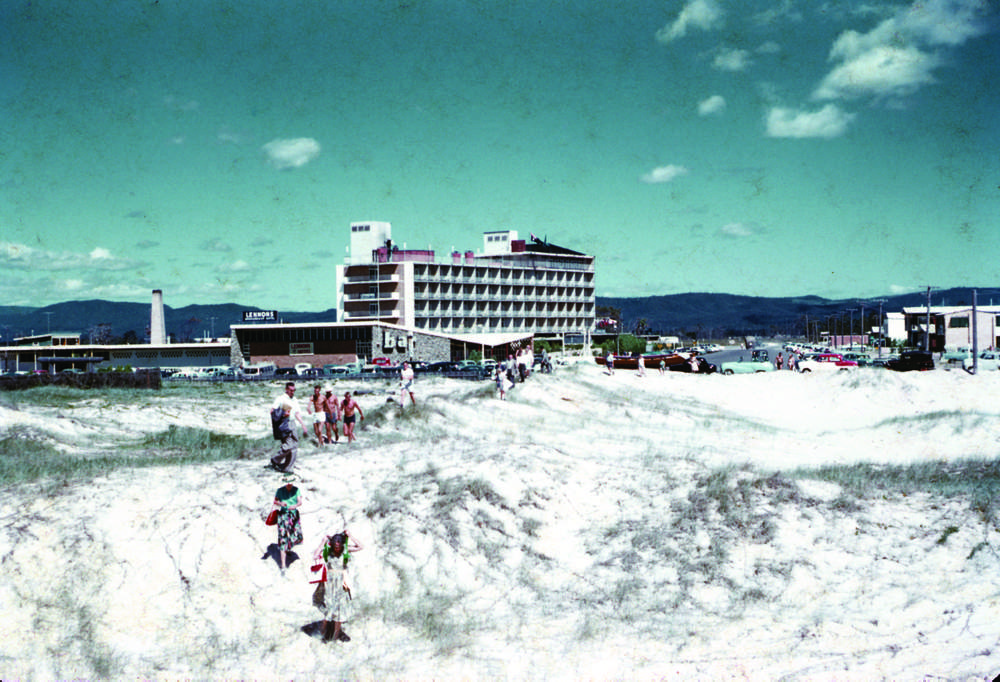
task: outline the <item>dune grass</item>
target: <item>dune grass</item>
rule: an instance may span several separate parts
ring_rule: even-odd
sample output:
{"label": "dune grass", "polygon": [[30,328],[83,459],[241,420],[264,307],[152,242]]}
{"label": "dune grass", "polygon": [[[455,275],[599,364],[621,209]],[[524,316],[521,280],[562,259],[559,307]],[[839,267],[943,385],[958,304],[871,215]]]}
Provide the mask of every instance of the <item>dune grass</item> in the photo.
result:
{"label": "dune grass", "polygon": [[137,468],[153,466],[200,463],[246,459],[260,456],[271,447],[270,439],[253,440],[245,437],[220,434],[204,429],[172,426],[165,431],[151,435],[136,443],[120,445],[108,452],[102,452],[87,456],[71,455],[61,451],[46,440],[44,436],[22,427],[15,427],[0,435],[0,486],[43,480],[59,483],[92,478],[122,468]]}
{"label": "dune grass", "polygon": [[824,466],[816,469],[801,468],[787,474],[792,478],[821,480],[838,484],[844,488],[843,499],[858,500],[894,494],[907,495],[922,492],[946,498],[963,498],[968,500],[971,508],[981,516],[984,522],[993,523],[1000,521],[1000,459],[972,458],[952,461],[933,461],[902,465],[863,463]]}

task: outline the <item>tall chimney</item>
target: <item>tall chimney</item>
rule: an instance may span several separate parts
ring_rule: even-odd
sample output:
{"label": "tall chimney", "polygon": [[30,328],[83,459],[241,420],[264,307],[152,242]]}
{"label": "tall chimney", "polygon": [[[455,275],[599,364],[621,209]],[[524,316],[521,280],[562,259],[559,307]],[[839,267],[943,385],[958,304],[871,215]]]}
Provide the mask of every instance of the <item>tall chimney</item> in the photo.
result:
{"label": "tall chimney", "polygon": [[165,345],[166,339],[162,291],[157,289],[152,291],[151,321],[150,326],[150,344],[157,345]]}

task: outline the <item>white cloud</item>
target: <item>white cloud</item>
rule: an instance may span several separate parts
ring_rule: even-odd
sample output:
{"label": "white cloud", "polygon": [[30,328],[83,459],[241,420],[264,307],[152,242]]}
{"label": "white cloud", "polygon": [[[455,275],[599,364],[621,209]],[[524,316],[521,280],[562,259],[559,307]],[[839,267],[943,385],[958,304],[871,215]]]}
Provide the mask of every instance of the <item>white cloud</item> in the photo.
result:
{"label": "white cloud", "polygon": [[269,142],[262,147],[272,165],[278,169],[284,169],[301,167],[316,158],[320,152],[320,144],[312,138],[297,138],[295,139],[276,139]]}
{"label": "white cloud", "polygon": [[843,33],[833,42],[829,57],[830,61],[839,63],[821,83],[812,96],[817,99],[851,98],[866,95],[881,97],[906,95],[935,80],[930,72],[943,62],[938,55],[931,53],[932,48],[958,46],[985,31],[984,15],[987,9],[984,0],[923,0],[901,10],[866,33],[850,30]]}
{"label": "white cloud", "polygon": [[231,251],[232,247],[218,238],[216,238],[206,241],[201,244],[201,248],[206,251],[221,253],[226,253]]}
{"label": "white cloud", "polygon": [[923,85],[935,82],[931,72],[939,63],[938,58],[912,47],[879,46],[861,53],[837,67],[826,76],[813,94],[814,99],[854,98],[865,95],[880,97],[909,95]]}
{"label": "white cloud", "polygon": [[738,238],[742,238],[754,236],[757,232],[757,229],[743,223],[735,222],[733,223],[729,223],[721,227],[719,231],[723,236]]}
{"label": "white cloud", "polygon": [[82,289],[85,285],[84,281],[80,279],[67,279],[62,281],[62,288],[68,291],[76,291]]}
{"label": "white cloud", "polygon": [[77,269],[110,271],[136,268],[139,264],[129,260],[115,258],[107,248],[96,247],[88,254],[84,254],[66,251],[57,252],[35,249],[22,243],[0,242],[0,268],[39,271],[53,271]]}
{"label": "white cloud", "polygon": [[689,28],[697,28],[703,30],[709,30],[720,25],[723,13],[714,0],[691,0],[682,10],[675,21],[659,30],[656,34],[656,38],[659,42],[668,43],[685,36]]}
{"label": "white cloud", "polygon": [[756,48],[756,52],[760,54],[777,54],[781,52],[782,48],[777,42],[768,40]]}
{"label": "white cloud", "polygon": [[688,170],[684,166],[670,165],[655,168],[651,171],[643,175],[640,179],[643,183],[652,184],[666,183],[671,181],[680,176],[687,174]]}
{"label": "white cloud", "polygon": [[724,71],[735,72],[744,71],[751,63],[750,54],[747,50],[739,49],[722,48],[717,54],[713,61],[713,66],[717,69]]}
{"label": "white cloud", "polygon": [[854,115],[841,111],[836,105],[828,104],[817,112],[809,112],[787,108],[777,107],[772,108],[768,114],[766,122],[768,136],[772,137],[809,138],[831,138],[840,136],[844,134]]}
{"label": "white cloud", "polygon": [[701,116],[705,116],[721,112],[726,107],[726,101],[721,95],[713,95],[698,104],[698,112]]}
{"label": "white cloud", "polygon": [[243,260],[237,260],[231,263],[222,265],[218,269],[219,272],[233,273],[238,272],[245,272],[251,269],[249,264]]}

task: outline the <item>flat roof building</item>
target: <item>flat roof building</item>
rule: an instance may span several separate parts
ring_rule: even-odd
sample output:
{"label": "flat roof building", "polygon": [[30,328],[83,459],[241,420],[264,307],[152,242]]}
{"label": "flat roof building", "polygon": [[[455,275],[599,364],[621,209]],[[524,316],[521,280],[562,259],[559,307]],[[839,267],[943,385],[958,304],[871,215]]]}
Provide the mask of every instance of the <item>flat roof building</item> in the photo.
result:
{"label": "flat roof building", "polygon": [[531,334],[537,337],[564,338],[567,334],[589,336],[595,311],[594,257],[531,236],[528,240],[519,239],[517,231],[505,230],[484,233],[482,251],[453,251],[446,259],[438,259],[433,250],[401,250],[393,241],[389,222],[352,222],[350,249],[346,264],[337,267],[337,318],[343,322],[378,321],[413,329],[450,334],[470,333]]}

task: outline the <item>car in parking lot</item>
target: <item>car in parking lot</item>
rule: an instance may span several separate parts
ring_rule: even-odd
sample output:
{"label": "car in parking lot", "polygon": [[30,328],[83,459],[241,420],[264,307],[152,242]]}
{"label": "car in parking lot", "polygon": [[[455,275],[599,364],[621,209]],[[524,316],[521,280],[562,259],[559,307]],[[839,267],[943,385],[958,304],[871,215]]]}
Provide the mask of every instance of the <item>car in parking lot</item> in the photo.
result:
{"label": "car in parking lot", "polygon": [[776,370],[769,357],[767,349],[753,349],[751,353],[750,361],[746,362],[741,354],[739,361],[722,362],[718,368],[719,372],[726,375],[770,372]]}
{"label": "car in parking lot", "polygon": [[838,353],[820,353],[807,356],[797,363],[797,370],[802,373],[808,373],[814,371],[828,372],[833,371],[844,371],[858,368],[858,363],[852,360],[848,360]]}
{"label": "car in parking lot", "polygon": [[842,354],[843,360],[848,360],[856,362],[859,367],[866,367],[872,365],[872,359],[867,353],[859,352],[846,352]]}
{"label": "car in parking lot", "polygon": [[978,371],[993,371],[1000,370],[1000,354],[996,351],[984,351],[979,354],[977,363],[972,357],[964,359],[962,363],[963,367],[966,371],[972,372],[974,367],[977,367]]}
{"label": "car in parking lot", "polygon": [[903,351],[898,358],[890,359],[886,364],[886,368],[895,371],[926,371],[935,369],[932,353],[924,351]]}

